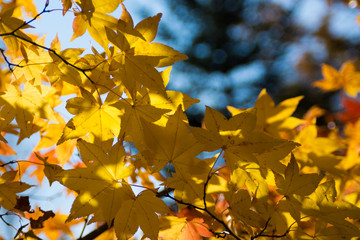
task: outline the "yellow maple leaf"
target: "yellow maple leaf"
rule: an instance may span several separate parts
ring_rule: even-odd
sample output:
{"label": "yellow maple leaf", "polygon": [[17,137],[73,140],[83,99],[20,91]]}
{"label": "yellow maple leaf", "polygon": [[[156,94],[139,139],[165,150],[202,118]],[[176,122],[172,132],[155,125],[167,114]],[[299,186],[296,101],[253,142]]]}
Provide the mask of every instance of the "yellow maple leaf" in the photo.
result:
{"label": "yellow maple leaf", "polygon": [[266,221],[260,214],[250,209],[251,205],[251,199],[249,194],[247,190],[241,189],[234,192],[230,192],[229,194],[225,194],[226,198],[229,203],[230,214],[234,216],[237,221],[242,221],[243,224],[248,225],[255,227],[260,228],[264,226]]}
{"label": "yellow maple leaf", "polygon": [[113,103],[111,99],[107,100],[102,104],[98,102],[92,94],[84,89],[81,89],[82,97],[76,97],[67,101],[66,109],[72,114],[76,115],[67,123],[62,135],[58,142],[60,144],[69,139],[81,137],[89,133],[94,139],[96,141],[104,142],[118,136],[120,132],[120,115],[122,115],[122,111],[112,105]]}
{"label": "yellow maple leaf", "polygon": [[[326,230],[330,230],[330,233],[336,236],[350,236],[349,237],[359,236],[360,232],[357,226],[356,226],[350,222],[350,219],[358,219],[360,213],[360,209],[354,205],[350,203],[345,201],[337,200],[338,196],[335,187],[335,181],[331,180],[319,185],[315,191],[305,199],[302,200],[302,204],[301,209],[307,215],[316,217],[325,223],[324,228],[329,222],[332,226],[332,228],[326,227]],[[316,232],[314,236],[323,235],[328,235],[322,231],[325,229],[321,229],[321,231]]]}
{"label": "yellow maple leaf", "polygon": [[143,37],[147,42],[152,42],[155,38],[157,34],[159,22],[163,14],[159,13],[158,14],[152,17],[150,17],[146,18],[141,21],[135,26],[135,30],[137,30]]}
{"label": "yellow maple leaf", "polygon": [[[212,199],[209,194],[222,193],[229,191],[227,182],[224,178],[217,175],[213,173],[211,167],[214,163],[215,158],[208,159],[188,158],[189,159],[184,159],[180,162],[175,164],[175,168],[176,172],[172,173],[172,177],[167,179],[165,183],[166,186],[174,189],[174,197],[179,200],[182,200],[183,202],[192,204],[195,206],[203,208],[204,206],[204,197],[207,203],[207,207],[215,205]],[[185,205],[178,204],[180,209],[187,206]],[[204,190],[204,186],[207,181],[206,191]]]}
{"label": "yellow maple leaf", "polygon": [[114,224],[116,235],[119,240],[126,240],[133,236],[137,230],[139,225],[145,236],[153,240],[157,239],[159,231],[159,222],[158,217],[156,213],[170,213],[169,209],[165,203],[161,199],[157,198],[153,192],[146,189],[137,196],[133,196],[132,198],[121,203],[121,206],[115,218]]}
{"label": "yellow maple leaf", "polygon": [[[92,80],[90,81],[82,75],[83,79],[82,80],[82,87],[86,89],[96,90],[100,95],[105,93],[112,92],[112,93],[117,92],[123,91],[123,85],[117,86],[121,89],[114,90],[115,83],[114,79],[110,76],[110,71],[109,73],[110,65],[108,60],[107,62],[106,55],[98,53],[96,49],[93,46],[92,49],[93,54],[87,54],[81,58],[76,61],[76,66],[82,69],[91,69],[91,71],[87,71],[87,76]],[[123,94],[121,93],[119,97]]]}
{"label": "yellow maple leaf", "polygon": [[[264,131],[274,136],[279,136],[279,131],[291,130],[302,123],[303,120],[290,116],[294,113],[299,102],[303,97],[301,96],[287,99],[283,101],[276,106],[273,100],[264,88],[260,93],[255,103],[256,115],[256,128]],[[242,112],[243,110],[228,106],[227,108],[233,116]]]}
{"label": "yellow maple leaf", "polygon": [[109,56],[111,59],[111,73],[117,81],[123,83],[132,98],[135,98],[136,94],[136,90],[140,88],[139,82],[145,86],[161,93],[165,93],[165,87],[161,75],[154,67],[163,67],[171,65],[180,60],[187,59],[187,56],[165,45],[158,43],[150,43],[157,32],[157,24],[156,29],[147,22],[158,21],[160,16],[150,19],[146,19],[134,28],[132,18],[123,5],[123,13],[122,17],[119,21],[118,28],[116,32],[106,27],[106,35],[109,40],[116,48],[115,52]]}
{"label": "yellow maple leaf", "polygon": [[38,13],[37,12],[35,4],[31,1],[24,0],[15,1],[17,6],[14,11],[14,16],[21,16],[23,15],[23,11],[30,17],[36,17],[34,16]]}
{"label": "yellow maple leaf", "polygon": [[120,143],[113,146],[108,153],[98,146],[79,139],[78,144],[82,160],[87,167],[67,170],[62,170],[58,165],[45,164],[45,173],[51,183],[53,181],[58,181],[65,186],[80,193],[74,201],[69,215],[67,221],[94,213],[93,221],[106,221],[110,225],[120,207],[118,203],[129,198],[133,194],[132,191],[123,180],[130,176],[133,170],[132,166],[125,166],[125,151]]}
{"label": "yellow maple leaf", "polygon": [[[169,116],[175,113],[180,105],[183,111],[184,111],[193,104],[198,102],[198,100],[180,92],[174,91],[166,91],[165,94],[160,94],[144,87],[138,90],[135,97],[124,98],[113,104],[125,113],[121,117],[121,128],[119,138],[128,141],[132,141],[138,146],[143,145],[143,131],[142,118],[148,122],[152,122],[161,126],[165,126],[168,120]],[[171,67],[162,72],[164,83],[165,86],[170,73]]]}
{"label": "yellow maple leaf", "polygon": [[[56,55],[50,51],[49,54],[50,60],[44,61],[45,63],[49,63],[44,66],[42,71],[45,72],[48,79],[52,86],[63,87],[63,82],[69,83],[69,84],[77,86],[82,86],[82,80],[80,72],[74,68],[74,66],[79,67],[85,69],[89,69],[92,67],[84,66],[78,66],[77,62],[81,60],[80,56],[84,51],[84,49],[77,48],[77,49],[73,48],[67,49],[61,51],[61,45],[59,41],[57,35],[51,43],[51,48],[58,54]],[[73,90],[69,93],[75,93],[76,91],[72,85]],[[65,95],[61,88],[57,90],[61,92]],[[68,63],[73,64],[71,67]],[[68,62],[64,62],[63,60],[64,59]]]}
{"label": "yellow maple leaf", "polygon": [[326,64],[323,64],[322,71],[324,78],[313,83],[313,86],[318,87],[325,91],[334,91],[343,88],[347,94],[351,96],[356,97],[358,92],[360,91],[360,73],[356,71],[355,64],[351,61],[346,61],[341,67],[340,71],[338,71],[332,67]]}
{"label": "yellow maple leaf", "polygon": [[[158,108],[172,110],[166,114],[170,115],[174,114],[180,104],[182,106],[182,110],[184,111],[194,104],[200,102],[198,99],[195,99],[184,93],[176,91],[167,90],[165,95],[149,89],[148,93],[147,93],[149,97],[149,104]],[[165,88],[167,85],[170,77],[170,73],[172,68],[171,66],[162,71],[161,74]]]}
{"label": "yellow maple leaf", "polygon": [[72,155],[74,149],[76,145],[76,140],[72,139],[64,142],[61,144],[56,144],[60,138],[63,132],[63,130],[66,124],[64,120],[61,116],[57,114],[56,116],[58,120],[58,124],[49,124],[44,128],[40,130],[40,140],[36,146],[32,151],[37,151],[43,149],[49,148],[55,146],[56,157],[61,165],[64,166],[68,161]]}
{"label": "yellow maple leaf", "polygon": [[53,109],[43,97],[40,93],[38,89],[29,83],[25,83],[24,88],[22,91],[18,89],[13,85],[9,85],[6,92],[1,95],[0,98],[10,107],[11,111],[7,112],[7,116],[6,117],[8,122],[10,118],[15,117],[15,118],[20,129],[20,139],[27,137],[31,137],[32,131],[34,116],[46,119],[52,120],[53,122],[57,122]]}
{"label": "yellow maple leaf", "polygon": [[[43,49],[33,45],[26,43],[27,45],[23,47],[22,55],[23,54],[25,59],[17,58],[13,62],[23,67],[16,67],[14,70],[13,85],[15,81],[19,84],[21,81],[25,82],[32,81],[34,86],[42,86],[42,81],[46,79],[46,75],[43,73],[45,64],[52,62],[52,58],[50,56],[48,52]],[[35,40],[39,44],[44,44],[45,38]]]}
{"label": "yellow maple leaf", "polygon": [[153,166],[153,171],[159,171],[167,165],[165,164],[172,163],[176,169],[185,159],[191,159],[201,153],[203,148],[203,145],[199,143],[189,130],[187,119],[180,106],[179,106],[177,111],[172,117],[171,115],[165,127],[159,126],[142,120],[144,139],[146,148],[140,149],[143,156],[145,156],[149,166]]}
{"label": "yellow maple leaf", "polygon": [[341,164],[345,169],[349,169],[360,164],[360,119],[359,119],[354,123],[352,124],[350,123],[345,126],[345,132],[346,136],[348,139],[348,147],[346,156],[341,163]]}
{"label": "yellow maple leaf", "polygon": [[[23,20],[18,18],[17,13],[14,13],[15,8],[13,7],[2,7],[0,11],[0,16],[1,20],[0,25],[0,34],[5,34],[9,33],[23,25],[24,21]],[[2,38],[9,49],[11,54],[15,57],[19,48],[19,39],[11,35],[3,35]],[[20,29],[16,31],[17,35],[23,38],[31,41],[31,38],[25,34]],[[22,29],[27,28],[30,26],[28,25],[24,25]]]}
{"label": "yellow maple leaf", "polygon": [[262,175],[262,173],[259,166],[255,163],[246,163],[239,167],[234,170],[231,174],[231,182],[237,186],[237,189],[240,189],[246,186],[249,192],[254,196],[260,201],[265,200],[267,200],[269,194],[268,185],[268,184]]}
{"label": "yellow maple leaf", "polygon": [[294,150],[294,155],[298,161],[299,161],[305,166],[313,167],[336,175],[340,175],[344,173],[338,165],[343,158],[332,153],[342,148],[342,144],[328,137],[317,137],[318,133],[316,125],[310,125],[305,128],[295,137],[295,141],[301,144],[301,146]]}
{"label": "yellow maple leaf", "polygon": [[103,36],[106,36],[105,28],[115,29],[117,24],[117,19],[110,15],[106,14],[115,11],[123,0],[91,0],[87,1],[76,2],[81,9],[81,11],[74,11],[75,17],[73,23],[73,35],[71,41],[78,37],[82,36],[87,30],[92,37],[97,42],[106,50],[108,49],[108,40]]}
{"label": "yellow maple leaf", "polygon": [[268,152],[268,157],[278,161],[287,155],[291,150],[297,146],[296,143],[272,137],[255,129],[256,119],[256,114],[255,109],[248,109],[228,119],[221,113],[207,106],[204,121],[206,129],[198,128],[191,128],[194,135],[199,141],[205,145],[207,151],[214,151],[221,148],[225,151],[225,160],[227,165],[231,171],[235,170],[241,162],[254,162],[259,164],[256,155]]}
{"label": "yellow maple leaf", "polygon": [[70,0],[60,0],[62,1],[63,9],[63,15],[65,15],[69,9],[70,9],[72,5],[72,1]]}
{"label": "yellow maple leaf", "polygon": [[165,113],[169,112],[171,110],[158,108],[150,104],[149,95],[148,91],[145,89],[142,91],[137,93],[135,98],[124,98],[113,104],[113,106],[119,109],[124,113],[121,117],[121,126],[119,136],[119,138],[127,141],[131,141],[135,143],[140,149],[143,144],[143,128],[142,119],[148,122],[153,122],[158,121],[157,123],[160,125],[165,125],[167,120],[168,119],[164,119],[161,123],[159,121]]}
{"label": "yellow maple leaf", "polygon": [[306,196],[312,193],[317,187],[322,177],[317,174],[300,174],[298,164],[293,154],[290,161],[290,162],[286,168],[285,171],[284,177],[279,174],[275,173],[276,186],[280,189],[276,191],[286,197],[290,197],[294,194],[302,196]]}

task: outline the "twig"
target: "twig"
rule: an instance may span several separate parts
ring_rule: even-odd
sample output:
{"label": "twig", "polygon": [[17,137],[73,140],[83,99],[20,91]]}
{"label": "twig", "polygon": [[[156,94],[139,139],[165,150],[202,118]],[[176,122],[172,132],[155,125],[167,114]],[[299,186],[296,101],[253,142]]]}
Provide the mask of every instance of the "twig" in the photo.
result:
{"label": "twig", "polygon": [[212,176],[212,172],[215,166],[215,165],[222,154],[223,152],[223,148],[220,153],[219,153],[212,166],[207,176],[207,178],[204,184],[203,195],[203,199],[204,209],[207,209],[206,198],[206,196],[207,186]]}
{"label": "twig", "polygon": [[265,224],[264,228],[257,234],[255,236],[251,237],[251,240],[252,240],[260,236],[262,236],[263,232],[265,231],[267,227],[269,222],[270,222],[271,218],[272,217],[269,217]]}
{"label": "twig", "polygon": [[1,213],[0,218],[6,225],[11,227],[16,230],[19,230],[11,224],[6,221],[3,217],[6,216],[10,215],[9,212],[4,213],[6,214],[2,214]]}
{"label": "twig", "polygon": [[89,218],[87,216],[85,219],[84,226],[83,227],[79,238],[81,239],[87,225],[88,221]]}
{"label": "twig", "polygon": [[24,21],[24,23],[17,28],[12,31],[10,35],[12,35],[17,31],[34,21],[43,14],[49,12],[51,12],[51,10],[47,10],[47,8],[49,4],[49,0],[47,0],[43,9],[43,10],[30,20],[28,21]]}
{"label": "twig", "polygon": [[96,229],[85,236],[83,237],[81,237],[77,240],[92,240],[99,236],[100,235],[113,226],[113,225],[114,220],[111,225],[110,226],[110,227],[105,223]]}
{"label": "twig", "polygon": [[[49,3],[49,1],[47,0],[44,9],[33,18],[29,21],[25,22],[17,28],[10,32],[0,34],[0,37],[7,36],[12,36],[16,38],[20,39],[35,46],[48,51],[49,52],[50,52],[60,59],[62,62],[71,67],[82,73],[95,87],[97,92],[99,96],[100,95],[98,90],[96,86],[97,85],[90,77],[86,72],[93,70],[93,68],[84,69],[77,66],[71,63],[63,57],[53,49],[50,48],[37,43],[22,36],[16,34],[16,32],[25,26],[34,21],[40,16],[45,13],[53,11],[51,10],[47,10],[47,7]],[[7,63],[10,67],[10,71],[12,71],[12,67],[10,66],[18,66],[7,60],[9,59],[5,58],[4,58]],[[4,53],[2,52],[3,57],[4,57]],[[100,100],[101,102],[101,98],[99,98]]]}
{"label": "twig", "polygon": [[266,223],[264,227],[259,233],[254,236],[253,236],[249,239],[253,240],[259,237],[263,237],[280,238],[285,237],[290,231],[291,227],[296,223],[296,221],[292,223],[284,233],[280,235],[276,235],[272,234],[273,235],[267,234],[263,234],[267,227],[269,222],[270,222],[271,218],[269,218]]}
{"label": "twig", "polygon": [[240,240],[242,239],[236,235],[227,225],[226,223],[218,218],[212,213],[207,209],[205,208],[198,207],[189,203],[184,202],[173,197],[168,194],[165,196],[177,202],[178,203],[185,205],[190,206],[194,208],[199,210],[204,211],[211,217],[218,222],[225,228],[229,235],[233,236],[235,239]]}
{"label": "twig", "polygon": [[[22,225],[20,221],[21,220],[21,216],[18,215],[13,213],[7,212],[5,213],[0,215],[0,219],[8,226],[12,227],[13,229],[17,231],[16,236],[15,234],[14,239],[21,233],[23,234],[23,233],[22,229],[26,227],[29,224]],[[3,217],[9,215],[13,215],[19,217],[19,221],[21,225],[19,229],[18,229],[14,226],[6,221]]]}
{"label": "twig", "polygon": [[158,198],[167,197],[168,194],[174,191],[174,189],[172,188],[167,188],[161,191],[156,193],[156,195]]}
{"label": "twig", "polygon": [[46,164],[35,162],[34,162],[27,160],[13,160],[11,161],[10,161],[6,163],[0,165],[0,167],[4,167],[11,164],[26,163],[30,163],[38,165],[44,165]]}
{"label": "twig", "polygon": [[17,161],[15,160],[13,160],[11,161],[0,165],[0,167],[4,167],[8,165],[17,163]]}
{"label": "twig", "polygon": [[20,67],[20,68],[24,66],[22,66],[17,64],[11,63],[5,54],[5,50],[1,48],[0,47],[0,51],[3,58],[8,66],[10,72],[13,72],[13,67]]}

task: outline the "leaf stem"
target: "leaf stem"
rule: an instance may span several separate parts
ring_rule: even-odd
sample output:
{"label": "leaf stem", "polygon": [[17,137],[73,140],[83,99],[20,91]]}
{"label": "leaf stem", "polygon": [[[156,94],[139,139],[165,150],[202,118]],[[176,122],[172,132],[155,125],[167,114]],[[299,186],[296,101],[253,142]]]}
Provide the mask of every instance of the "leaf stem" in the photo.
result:
{"label": "leaf stem", "polygon": [[206,198],[206,196],[207,186],[212,176],[212,172],[218,160],[222,154],[224,150],[222,149],[221,151],[216,158],[207,176],[207,178],[204,184],[203,195],[203,199],[204,209],[207,209]]}
{"label": "leaf stem", "polygon": [[85,219],[84,226],[83,227],[79,238],[81,239],[87,225],[88,221],[89,218],[87,216]]}

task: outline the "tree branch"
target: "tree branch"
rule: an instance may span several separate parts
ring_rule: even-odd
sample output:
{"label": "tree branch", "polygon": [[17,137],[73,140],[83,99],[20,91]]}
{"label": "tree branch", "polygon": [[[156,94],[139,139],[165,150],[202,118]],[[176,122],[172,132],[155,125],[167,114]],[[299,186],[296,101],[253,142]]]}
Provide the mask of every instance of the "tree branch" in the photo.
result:
{"label": "tree branch", "polygon": [[78,240],[92,240],[99,236],[100,235],[113,226],[113,222],[112,225],[110,227],[106,224],[108,223],[105,223],[103,224],[99,227],[85,236],[83,237],[78,238]]}
{"label": "tree branch", "polygon": [[285,237],[289,232],[291,228],[296,222],[296,221],[292,223],[284,233],[280,235],[276,235],[272,234],[273,235],[267,234],[263,234],[267,227],[269,222],[270,222],[271,218],[270,216],[266,222],[265,226],[264,227],[259,233],[254,236],[253,236],[249,239],[253,240],[259,237],[263,237],[280,238]]}
{"label": "tree branch", "polygon": [[[43,9],[43,10],[30,20],[26,22],[25,22],[11,32],[5,33],[0,34],[0,37],[7,36],[12,36],[19,39],[31,44],[37,47],[41,48],[50,52],[56,56],[63,62],[67,65],[70,66],[75,69],[82,73],[90,82],[96,86],[95,82],[92,80],[86,72],[89,71],[93,70],[92,68],[86,69],[81,68],[73,64],[68,61],[53,49],[50,48],[37,43],[22,36],[16,34],[17,31],[34,21],[43,14],[49,12],[53,11],[51,10],[47,10],[48,5],[50,1],[47,0]],[[1,52],[6,62],[10,68],[10,71],[12,71],[12,66],[18,66],[8,61],[3,52],[2,50]]]}
{"label": "tree branch", "polygon": [[227,225],[226,223],[218,218],[212,213],[207,209],[205,208],[198,207],[189,203],[184,202],[173,197],[168,194],[165,196],[173,200],[178,203],[185,205],[190,206],[194,208],[199,210],[204,211],[211,217],[222,225],[226,230],[227,234],[228,234],[234,237],[235,239],[240,240],[242,239],[236,235]]}
{"label": "tree branch", "polygon": [[10,71],[11,72],[13,72],[13,67],[24,67],[10,62],[6,55],[5,54],[5,50],[1,48],[0,47],[0,51],[3,58],[6,63],[7,64]]}

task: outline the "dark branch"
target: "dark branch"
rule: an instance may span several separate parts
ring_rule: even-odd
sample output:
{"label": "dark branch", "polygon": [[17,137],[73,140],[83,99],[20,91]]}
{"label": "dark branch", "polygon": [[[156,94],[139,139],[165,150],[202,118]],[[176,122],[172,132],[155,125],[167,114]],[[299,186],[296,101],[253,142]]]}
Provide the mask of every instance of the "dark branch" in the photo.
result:
{"label": "dark branch", "polygon": [[[91,232],[85,236],[78,239],[79,240],[92,240],[94,239],[103,233],[110,228],[108,227],[107,223],[105,223],[98,228]],[[111,228],[113,224],[109,227]]]}
{"label": "dark branch", "polygon": [[[48,2],[49,1],[47,1],[43,10],[30,20],[22,24],[17,28],[10,32],[0,34],[0,37],[7,36],[12,36],[19,39],[23,40],[23,41],[48,51],[49,52],[50,52],[59,58],[61,61],[75,69],[81,72],[92,84],[96,85],[94,81],[90,78],[86,72],[89,71],[94,70],[90,68],[88,69],[84,69],[76,66],[68,61],[53,49],[47,47],[39,44],[22,36],[16,34],[17,31],[34,21],[40,16],[45,13],[53,11],[51,10],[47,10]],[[5,60],[9,66],[14,66],[18,66],[9,62],[7,58],[4,57],[4,53],[2,51],[2,54]],[[12,67],[10,69],[10,71],[12,71]]]}
{"label": "dark branch", "polygon": [[205,208],[198,207],[189,203],[184,202],[173,197],[168,194],[165,196],[173,200],[178,203],[192,207],[199,210],[204,211],[211,217],[218,222],[225,228],[229,235],[233,236],[235,239],[240,240],[241,238],[236,235],[227,225],[226,223],[218,218],[212,213],[207,209]]}
{"label": "dark branch", "polygon": [[10,71],[13,72],[13,67],[23,67],[23,66],[12,63],[11,63],[5,54],[5,50],[1,48],[0,47],[0,51],[2,56],[4,60],[7,64]]}
{"label": "dark branch", "polygon": [[284,233],[280,235],[268,234],[264,234],[264,232],[268,226],[269,223],[271,219],[270,217],[266,222],[266,223],[263,229],[257,234],[256,235],[251,237],[251,240],[253,240],[259,237],[263,237],[280,238],[285,237],[290,231],[291,227],[296,223],[296,221],[291,224],[285,232],[286,233]]}

